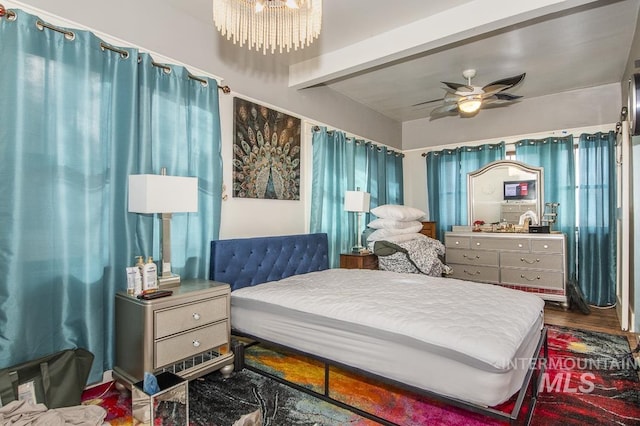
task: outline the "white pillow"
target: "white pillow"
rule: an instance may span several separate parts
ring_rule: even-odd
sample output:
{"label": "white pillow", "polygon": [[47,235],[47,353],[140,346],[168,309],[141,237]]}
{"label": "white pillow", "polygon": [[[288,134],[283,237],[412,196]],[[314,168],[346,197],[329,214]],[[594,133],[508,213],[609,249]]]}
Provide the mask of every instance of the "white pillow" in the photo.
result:
{"label": "white pillow", "polygon": [[380,218],[389,219],[393,219],[401,221],[415,221],[425,216],[426,213],[416,208],[402,205],[397,205],[385,204],[371,209],[371,213]]}
{"label": "white pillow", "polygon": [[401,229],[410,227],[414,227],[419,224],[420,226],[422,222],[414,221],[401,221],[393,219],[386,219],[381,218],[371,221],[368,225],[368,227],[376,229]]}
{"label": "white pillow", "polygon": [[392,236],[407,234],[415,234],[419,232],[422,228],[422,224],[418,223],[419,224],[412,227],[397,229],[379,229],[370,234],[367,238],[367,241],[373,241],[377,240],[386,239]]}

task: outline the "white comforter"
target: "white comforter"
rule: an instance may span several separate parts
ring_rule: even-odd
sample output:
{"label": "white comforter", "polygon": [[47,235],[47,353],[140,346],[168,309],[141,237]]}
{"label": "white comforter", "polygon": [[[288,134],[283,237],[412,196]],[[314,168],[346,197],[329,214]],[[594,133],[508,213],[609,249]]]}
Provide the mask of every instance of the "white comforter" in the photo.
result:
{"label": "white comforter", "polygon": [[236,290],[232,292],[232,305],[260,301],[294,310],[402,335],[416,341],[447,349],[479,361],[490,369],[509,370],[513,367],[514,357],[524,338],[543,313],[544,300],[532,294],[491,285],[446,278],[382,271],[346,269],[331,269],[290,277],[282,280]]}

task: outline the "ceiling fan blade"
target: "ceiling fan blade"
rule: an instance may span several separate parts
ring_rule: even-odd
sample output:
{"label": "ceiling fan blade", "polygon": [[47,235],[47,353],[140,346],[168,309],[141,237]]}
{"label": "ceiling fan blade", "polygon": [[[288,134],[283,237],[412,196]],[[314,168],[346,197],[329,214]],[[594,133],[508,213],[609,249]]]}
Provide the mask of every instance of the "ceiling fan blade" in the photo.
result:
{"label": "ceiling fan blade", "polygon": [[445,104],[454,103],[456,103],[457,105],[458,100],[462,98],[463,97],[454,93],[447,92],[442,100],[443,100]]}
{"label": "ceiling fan blade", "polygon": [[448,115],[452,112],[457,111],[457,104],[450,104],[448,105],[444,105],[437,108],[431,111],[430,116],[432,118],[436,118]]}
{"label": "ceiling fan blade", "polygon": [[428,101],[422,102],[412,105],[412,107],[419,106],[427,104],[436,102],[440,102],[442,99],[440,98],[436,98],[438,99],[433,99]]}
{"label": "ceiling fan blade", "polygon": [[506,106],[512,102],[518,99],[522,98],[522,96],[518,96],[505,93],[498,93],[494,95],[484,99],[483,98],[482,107],[483,108],[487,106],[491,107]]}
{"label": "ceiling fan blade", "polygon": [[497,99],[505,101],[511,101],[522,98],[522,96],[509,94],[510,93],[497,93],[494,95],[498,98]]}
{"label": "ceiling fan blade", "polygon": [[458,83],[442,82],[441,83],[446,85],[446,86],[454,91],[468,92],[472,92],[474,89],[473,87],[463,84]]}
{"label": "ceiling fan blade", "polygon": [[521,83],[524,79],[526,75],[526,73],[524,73],[519,75],[495,81],[485,86],[485,88],[496,85],[504,85],[510,88],[515,86]]}
{"label": "ceiling fan blade", "polygon": [[511,87],[511,86],[506,85],[495,84],[483,87],[484,94],[482,96],[486,98],[487,97],[494,95],[503,90],[505,90]]}

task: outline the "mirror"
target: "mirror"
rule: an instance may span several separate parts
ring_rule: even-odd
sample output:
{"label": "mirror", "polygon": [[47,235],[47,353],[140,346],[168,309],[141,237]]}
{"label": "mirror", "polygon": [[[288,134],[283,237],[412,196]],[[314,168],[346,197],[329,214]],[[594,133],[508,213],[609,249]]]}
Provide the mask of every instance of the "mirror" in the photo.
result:
{"label": "mirror", "polygon": [[476,221],[481,221],[487,224],[503,222],[519,225],[521,215],[529,211],[535,212],[536,218],[531,224],[539,224],[542,217],[543,195],[544,188],[543,171],[541,167],[530,166],[521,162],[508,160],[501,160],[490,163],[478,170],[468,174],[468,211],[469,225],[473,226]]}

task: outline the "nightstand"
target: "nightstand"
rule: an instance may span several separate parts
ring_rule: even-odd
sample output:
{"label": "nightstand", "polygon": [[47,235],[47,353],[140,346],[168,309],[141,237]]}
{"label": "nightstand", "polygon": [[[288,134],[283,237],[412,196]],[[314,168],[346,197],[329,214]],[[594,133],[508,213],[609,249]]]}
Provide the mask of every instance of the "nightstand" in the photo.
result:
{"label": "nightstand", "polygon": [[372,254],[344,253],[340,255],[340,268],[353,269],[378,269],[378,259],[376,255]]}
{"label": "nightstand", "polygon": [[115,317],[116,349],[113,375],[118,382],[129,388],[135,383],[143,379],[145,371],[156,374],[165,371],[169,371],[186,379],[192,379],[219,369],[225,375],[230,375],[233,370],[234,356],[230,349],[230,288],[228,284],[205,280],[184,280],[179,287],[169,288],[174,292],[171,296],[148,300],[140,300],[124,292],[117,293],[115,303]]}
{"label": "nightstand", "polygon": [[419,232],[433,239],[437,239],[436,236],[436,222],[430,221],[423,221],[422,224],[422,228]]}

